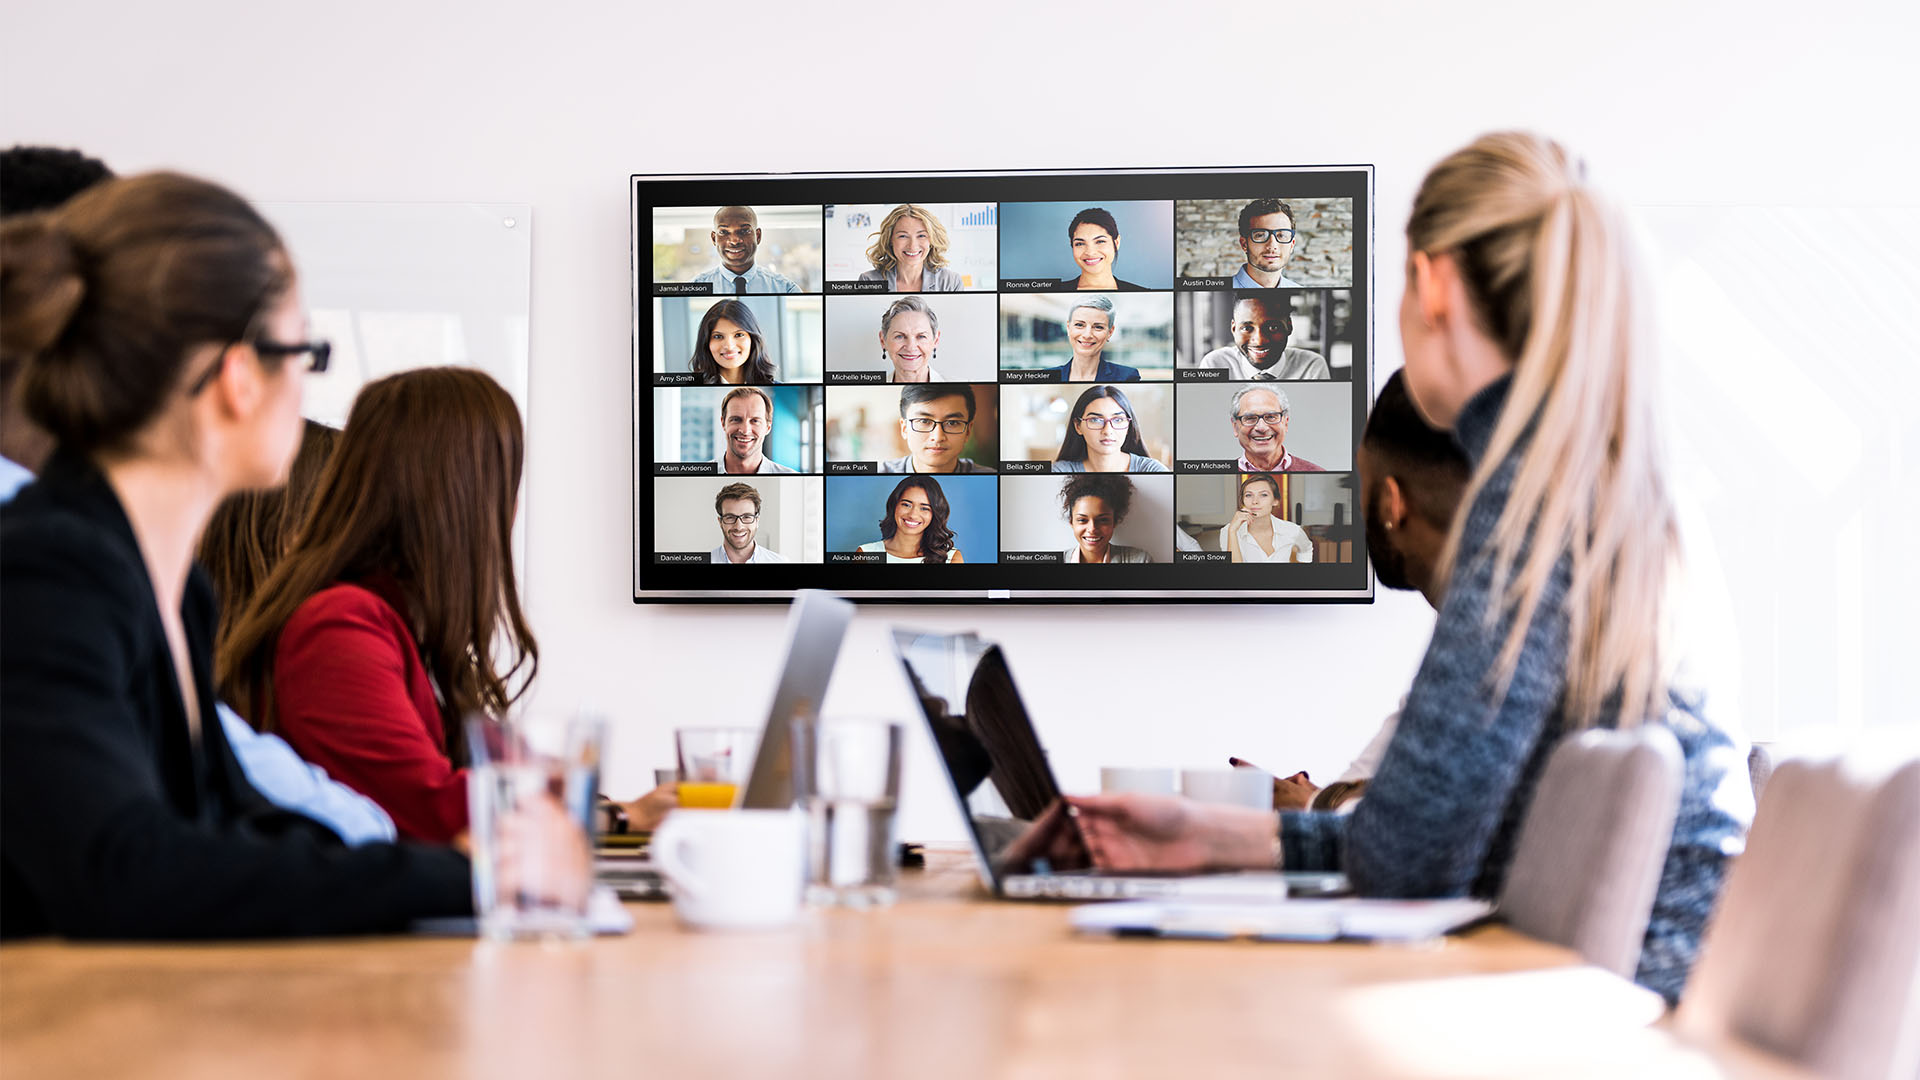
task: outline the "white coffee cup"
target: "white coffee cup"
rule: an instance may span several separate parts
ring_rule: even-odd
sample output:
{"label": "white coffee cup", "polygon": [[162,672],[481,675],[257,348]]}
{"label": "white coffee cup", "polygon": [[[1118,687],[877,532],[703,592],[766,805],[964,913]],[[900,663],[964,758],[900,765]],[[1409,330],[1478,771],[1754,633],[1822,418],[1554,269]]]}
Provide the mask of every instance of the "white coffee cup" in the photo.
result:
{"label": "white coffee cup", "polygon": [[668,880],[676,914],[683,925],[700,929],[759,929],[787,925],[798,917],[804,885],[804,818],[788,810],[676,810],[671,813],[652,837],[651,858]]}
{"label": "white coffee cup", "polygon": [[1101,772],[1101,792],[1108,794],[1131,793],[1154,794],[1176,794],[1176,774],[1173,768],[1147,767],[1102,767]]}
{"label": "white coffee cup", "polygon": [[1182,795],[1199,802],[1252,807],[1271,811],[1273,803],[1272,776],[1261,770],[1249,768],[1187,769],[1180,772]]}

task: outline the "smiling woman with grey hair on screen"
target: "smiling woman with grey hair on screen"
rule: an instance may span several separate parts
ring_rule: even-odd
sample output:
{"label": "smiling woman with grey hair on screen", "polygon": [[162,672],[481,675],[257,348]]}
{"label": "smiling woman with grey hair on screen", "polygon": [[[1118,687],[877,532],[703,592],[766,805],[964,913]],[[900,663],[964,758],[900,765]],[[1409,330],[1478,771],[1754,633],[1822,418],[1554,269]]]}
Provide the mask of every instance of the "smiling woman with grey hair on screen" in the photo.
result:
{"label": "smiling woman with grey hair on screen", "polygon": [[896,383],[947,381],[930,365],[937,356],[940,337],[938,317],[933,308],[917,296],[905,296],[891,303],[881,315],[879,336],[884,358],[891,366],[887,382]]}

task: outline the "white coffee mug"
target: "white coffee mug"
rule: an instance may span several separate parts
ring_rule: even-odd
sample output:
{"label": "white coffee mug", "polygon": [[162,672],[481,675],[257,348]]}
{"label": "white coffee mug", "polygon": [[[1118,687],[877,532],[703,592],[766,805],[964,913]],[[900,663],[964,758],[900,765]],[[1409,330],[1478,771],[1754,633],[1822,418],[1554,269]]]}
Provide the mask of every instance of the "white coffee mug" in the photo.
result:
{"label": "white coffee mug", "polygon": [[1273,804],[1272,776],[1261,770],[1249,768],[1187,769],[1181,771],[1181,793],[1198,802],[1252,807],[1271,811]]}
{"label": "white coffee mug", "polygon": [[1176,794],[1176,774],[1173,768],[1147,767],[1102,767],[1101,772],[1101,791],[1107,794],[1132,793],[1155,794]]}
{"label": "white coffee mug", "polygon": [[782,926],[794,921],[800,910],[804,879],[804,819],[792,810],[696,810],[680,809],[673,811],[653,834],[650,857],[668,880],[675,913],[684,925],[700,929],[756,929]]}

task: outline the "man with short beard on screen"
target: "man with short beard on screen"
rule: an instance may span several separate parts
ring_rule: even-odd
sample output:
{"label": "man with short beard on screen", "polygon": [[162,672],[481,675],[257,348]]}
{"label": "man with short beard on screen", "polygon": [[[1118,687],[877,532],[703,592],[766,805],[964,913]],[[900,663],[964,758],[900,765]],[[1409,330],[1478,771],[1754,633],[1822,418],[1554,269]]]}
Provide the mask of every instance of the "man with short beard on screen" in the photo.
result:
{"label": "man with short beard on screen", "polygon": [[783,563],[788,561],[776,552],[757,544],[757,528],[762,505],[759,491],[748,484],[736,482],[723,487],[716,496],[715,507],[723,542],[711,551],[711,563],[749,564],[754,563]]}
{"label": "man with short beard on screen", "polygon": [[733,295],[798,293],[797,285],[777,271],[755,266],[755,257],[763,236],[753,208],[744,206],[726,206],[716,211],[710,241],[721,258],[721,265],[698,274],[693,281],[713,284],[715,293]]}

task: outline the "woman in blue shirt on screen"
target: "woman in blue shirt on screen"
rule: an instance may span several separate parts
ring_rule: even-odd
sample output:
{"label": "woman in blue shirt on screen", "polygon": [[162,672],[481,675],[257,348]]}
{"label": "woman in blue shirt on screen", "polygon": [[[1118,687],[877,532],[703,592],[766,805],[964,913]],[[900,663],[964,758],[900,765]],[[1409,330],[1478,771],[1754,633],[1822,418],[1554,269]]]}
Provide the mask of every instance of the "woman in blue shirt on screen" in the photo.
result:
{"label": "woman in blue shirt on screen", "polygon": [[1055,473],[1105,472],[1165,473],[1169,471],[1165,465],[1148,455],[1136,416],[1129,400],[1117,386],[1096,385],[1087,388],[1075,403],[1067,429],[1052,469]]}
{"label": "woman in blue shirt on screen", "polygon": [[926,208],[912,204],[901,204],[888,213],[866,254],[873,268],[860,274],[861,281],[886,281],[889,291],[905,293],[959,291],[964,288],[962,275],[947,265],[948,234],[941,222]]}
{"label": "woman in blue shirt on screen", "polygon": [[1108,361],[1104,356],[1104,350],[1117,328],[1111,298],[1096,295],[1077,299],[1069,312],[1065,327],[1072,354],[1070,361],[1054,369],[1062,382],[1132,382],[1141,380],[1141,373],[1135,368]]}

